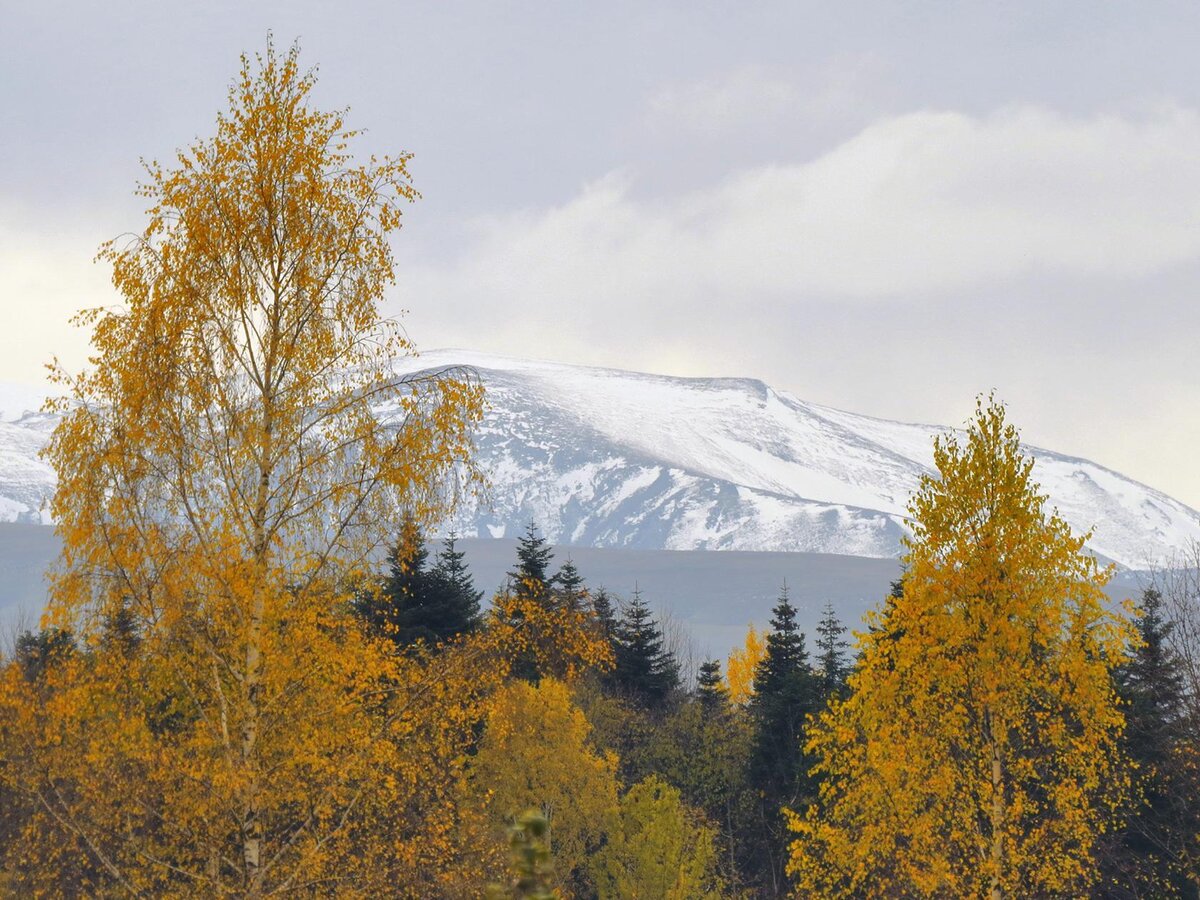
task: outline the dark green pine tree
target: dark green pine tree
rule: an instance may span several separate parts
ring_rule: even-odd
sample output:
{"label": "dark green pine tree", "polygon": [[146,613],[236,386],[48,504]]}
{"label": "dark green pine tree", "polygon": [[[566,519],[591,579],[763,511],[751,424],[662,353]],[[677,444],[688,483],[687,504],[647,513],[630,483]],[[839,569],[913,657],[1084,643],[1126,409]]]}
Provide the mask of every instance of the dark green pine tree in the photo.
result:
{"label": "dark green pine tree", "polygon": [[893,613],[899,600],[903,597],[905,576],[902,572],[900,577],[890,583],[889,593],[884,600],[883,607],[880,613],[880,623],[869,625],[869,630],[872,635],[881,636],[892,641],[898,640],[903,635],[904,631],[893,624],[895,620]]}
{"label": "dark green pine tree", "polygon": [[1100,855],[1102,878],[1095,896],[1109,898],[1176,897],[1197,898],[1200,892],[1182,873],[1180,863],[1185,854],[1191,854],[1200,831],[1200,786],[1194,766],[1182,765],[1179,751],[1186,743],[1184,677],[1178,657],[1172,651],[1168,640],[1173,624],[1163,615],[1161,594],[1152,587],[1143,592],[1137,626],[1142,642],[1128,662],[1113,673],[1117,690],[1125,705],[1126,729],[1123,736],[1124,750],[1136,766],[1136,776],[1143,793],[1142,802],[1130,811],[1123,828],[1107,841]]}
{"label": "dark green pine tree", "polygon": [[133,657],[141,643],[141,632],[135,614],[128,597],[122,597],[113,611],[103,614],[102,622],[101,645],[107,649],[114,649],[127,657]]}
{"label": "dark green pine tree", "polygon": [[508,573],[511,589],[517,597],[545,604],[550,602],[551,597],[552,579],[549,574],[549,568],[553,558],[553,551],[546,539],[538,534],[535,523],[531,521],[527,527],[525,535],[518,539],[517,554],[518,560],[516,568]]}
{"label": "dark green pine tree", "polygon": [[755,673],[753,698],[751,708],[756,722],[755,775],[760,787],[779,798],[780,804],[792,802],[797,798],[801,773],[801,741],[805,717],[816,710],[819,686],[810,666],[804,636],[796,624],[796,612],[785,583],[773,612],[770,631],[766,640],[766,652]]}
{"label": "dark green pine tree", "polygon": [[671,693],[679,687],[679,669],[673,655],[665,645],[664,635],[636,587],[632,599],[625,607],[616,625],[613,638],[615,665],[608,681],[615,690],[646,709],[657,709],[663,705]]}
{"label": "dark green pine tree", "polygon": [[696,696],[706,717],[711,716],[723,710],[728,702],[728,692],[723,682],[721,674],[720,664],[717,660],[708,659],[698,668]]}
{"label": "dark green pine tree", "polygon": [[847,652],[848,643],[843,637],[847,630],[835,613],[832,603],[826,602],[822,618],[817,628],[817,662],[821,683],[822,701],[827,702],[829,698],[843,689],[850,669]]}
{"label": "dark green pine tree", "polygon": [[457,537],[451,533],[443,542],[424,586],[425,596],[417,598],[420,602],[413,612],[420,611],[422,623],[437,635],[437,639],[444,642],[478,627],[483,593],[475,588],[473,577],[465,563],[465,553],[457,548]]}
{"label": "dark green pine tree", "polygon": [[1155,588],[1148,588],[1143,593],[1137,625],[1142,642],[1128,663],[1116,671],[1118,691],[1126,702],[1126,735],[1131,747],[1137,748],[1143,761],[1158,766],[1167,758],[1172,743],[1182,736],[1181,723],[1183,715],[1184,679],[1179,660],[1169,646],[1168,639],[1173,626],[1163,615],[1161,595]]}
{"label": "dark green pine tree", "polygon": [[376,591],[363,592],[354,602],[355,610],[375,632],[389,638],[401,647],[408,647],[420,641],[432,648],[478,626],[482,593],[474,588],[473,579],[453,536],[444,541],[432,568],[427,567],[429,555],[423,535],[413,519],[409,516],[402,525],[400,535],[388,557],[388,573]]}
{"label": "dark green pine tree", "polygon": [[587,594],[584,580],[569,555],[552,580],[555,586],[554,591],[555,602],[558,607],[573,612],[578,612],[583,609]]}
{"label": "dark green pine tree", "polygon": [[[531,521],[522,537],[518,539],[516,567],[508,573],[509,593],[520,601],[532,602],[545,609],[553,608],[553,579],[548,575],[554,552],[545,538],[538,534],[536,524]],[[533,682],[538,681],[543,673],[543,666],[539,661],[539,651],[546,647],[545,635],[533,634],[533,644],[519,651],[512,661],[512,672],[514,676]],[[525,620],[524,612],[514,612],[514,620]]]}
{"label": "dark green pine tree", "polygon": [[400,532],[387,557],[388,571],[377,589],[363,592],[354,600],[354,609],[373,631],[391,640],[399,646],[407,647],[421,640],[431,645],[436,643],[437,635],[423,623],[417,610],[426,592],[428,577],[426,566],[428,555],[423,536],[414,518],[406,516],[401,525]]}
{"label": "dark green pine tree", "polygon": [[592,597],[592,606],[598,624],[604,637],[611,642],[616,632],[617,620],[617,614],[612,599],[602,585]]}
{"label": "dark green pine tree", "polygon": [[797,810],[812,796],[803,751],[805,718],[818,709],[821,695],[820,679],[811,669],[803,635],[796,624],[796,613],[785,583],[773,613],[764,656],[756,669],[751,710],[754,723],[754,738],[750,762],[750,779],[760,798],[759,828],[754,844],[758,868],[767,875],[763,885],[770,896],[782,896],[788,891],[784,869],[789,836],[781,811],[784,806]]}
{"label": "dark green pine tree", "polygon": [[[892,618],[892,613],[898,600],[903,597],[905,576],[903,574],[891,582],[888,594],[884,600],[881,624],[872,624],[869,629],[872,634],[879,634],[888,631]],[[904,633],[899,631],[890,636],[894,639]]]}

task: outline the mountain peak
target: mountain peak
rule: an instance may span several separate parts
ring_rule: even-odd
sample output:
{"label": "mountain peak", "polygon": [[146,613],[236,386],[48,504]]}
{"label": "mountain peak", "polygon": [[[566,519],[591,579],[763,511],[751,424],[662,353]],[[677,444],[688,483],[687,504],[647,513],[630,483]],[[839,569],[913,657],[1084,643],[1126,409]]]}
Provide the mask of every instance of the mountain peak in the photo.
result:
{"label": "mountain peak", "polygon": [[[466,536],[514,536],[533,518],[553,543],[634,548],[805,551],[891,558],[899,554],[909,496],[933,466],[932,437],[946,427],[895,422],[810,403],[755,379],[677,377],[445,349],[398,361],[399,373],[468,365],[481,373],[490,406],[477,435],[479,462],[491,481],[485,500],[462,509],[446,527]],[[1035,476],[1052,504],[1077,533],[1091,532],[1090,551],[1130,568],[1144,568],[1200,537],[1200,514],[1162,493],[1089,461],[1030,446]],[[40,520],[39,503],[53,490],[53,473],[35,455],[48,434],[42,418],[0,424],[0,520]]]}

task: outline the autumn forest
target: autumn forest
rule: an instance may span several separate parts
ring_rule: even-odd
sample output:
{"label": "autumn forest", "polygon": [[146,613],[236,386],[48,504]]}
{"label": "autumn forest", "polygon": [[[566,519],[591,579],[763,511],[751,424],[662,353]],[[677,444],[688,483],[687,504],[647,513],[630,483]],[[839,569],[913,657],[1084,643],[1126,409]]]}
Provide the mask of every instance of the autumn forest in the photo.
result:
{"label": "autumn forest", "polygon": [[488,488],[471,450],[489,398],[475,371],[455,367],[398,376],[393,363],[417,352],[405,330],[379,310],[395,276],[391,242],[417,197],[406,156],[356,156],[363,137],[312,99],[316,78],[295,49],[269,48],[245,58],[211,134],[144,172],[145,223],[101,248],[121,305],[78,314],[94,348],[86,370],[53,369],[59,423],[44,455],[59,477],[51,511],[62,546],[44,619],[0,655],[0,895],[65,897],[758,898],[1200,898],[1200,557],[1165,569],[1124,603],[1104,592],[1112,573],[1046,502],[1002,400],[982,394],[962,431],[934,439],[935,470],[911,498],[901,576],[863,622],[841,620],[830,604],[814,634],[801,632],[791,594],[804,586],[781,584],[771,621],[725,659],[687,660],[649,597],[603,591],[530,525],[519,542],[505,589],[486,597],[444,524],[456,505]]}

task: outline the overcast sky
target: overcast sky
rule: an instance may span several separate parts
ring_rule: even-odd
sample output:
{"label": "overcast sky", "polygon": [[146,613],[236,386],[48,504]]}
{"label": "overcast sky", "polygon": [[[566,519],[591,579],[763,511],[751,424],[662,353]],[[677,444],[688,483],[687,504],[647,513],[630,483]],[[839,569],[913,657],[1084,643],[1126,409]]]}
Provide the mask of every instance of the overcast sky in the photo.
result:
{"label": "overcast sky", "polygon": [[674,374],[754,376],[813,401],[894,419],[960,423],[979,392],[996,389],[1029,442],[1095,459],[1200,508],[1200,4],[1135,2],[913,3],[326,3],[0,2],[0,381],[35,383],[51,355],[82,365],[86,343],[66,322],[75,309],[114,301],[105,269],[91,261],[101,240],[142,227],[142,202],[131,195],[140,157],[169,158],[173,149],[210,132],[241,53],[299,38],[305,62],[320,65],[319,102],[351,107],[350,124],[367,128],[361,151],[412,151],[419,201],[396,243],[401,282],[392,303],[420,348],[449,346]]}

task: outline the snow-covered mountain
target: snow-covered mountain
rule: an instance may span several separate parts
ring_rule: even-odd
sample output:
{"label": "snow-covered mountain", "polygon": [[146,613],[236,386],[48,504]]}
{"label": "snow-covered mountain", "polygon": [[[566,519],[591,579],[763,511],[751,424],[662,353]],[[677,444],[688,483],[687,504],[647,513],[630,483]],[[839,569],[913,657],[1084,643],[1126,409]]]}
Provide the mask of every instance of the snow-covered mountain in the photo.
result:
{"label": "snow-covered mountain", "polygon": [[[479,460],[491,481],[485,500],[462,511],[451,526],[465,536],[514,537],[532,519],[554,543],[651,549],[780,550],[885,557],[898,555],[908,497],[932,463],[931,437],[942,427],[885,421],[812,404],[753,379],[671,377],[507,358],[463,351],[437,351],[406,362],[410,370],[466,364],[479,370],[491,405],[478,436]],[[1065,519],[1077,530],[1095,529],[1089,546],[1097,555],[1140,569],[1200,535],[1200,512],[1092,462],[1028,446],[1036,459],[1035,476]],[[45,417],[27,416],[11,423],[0,422],[0,520],[40,521],[39,501],[52,490],[52,474],[34,455],[48,433]]]}
{"label": "snow-covered mountain", "polygon": [[47,441],[56,422],[56,418],[33,412],[26,412],[14,421],[0,420],[0,522],[24,522],[34,524],[49,524],[49,516],[44,507],[54,490],[55,474],[52,468],[37,455]]}

